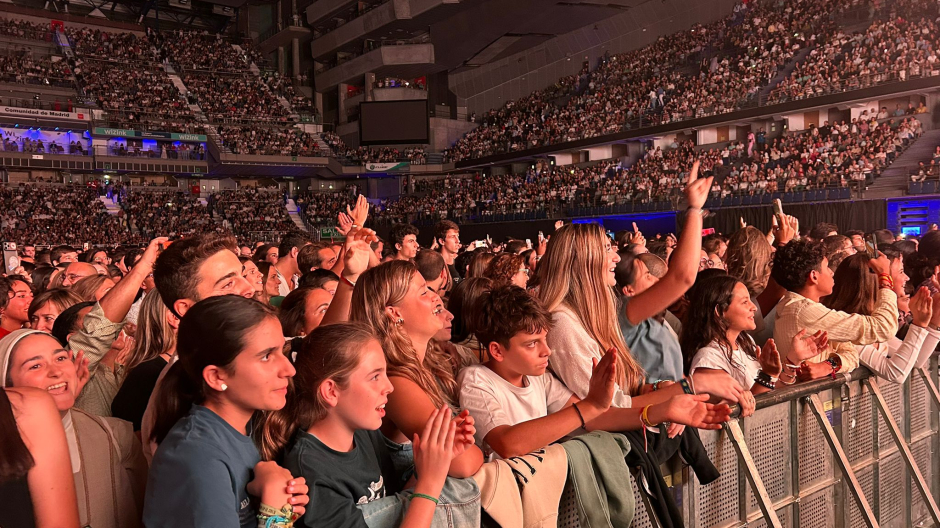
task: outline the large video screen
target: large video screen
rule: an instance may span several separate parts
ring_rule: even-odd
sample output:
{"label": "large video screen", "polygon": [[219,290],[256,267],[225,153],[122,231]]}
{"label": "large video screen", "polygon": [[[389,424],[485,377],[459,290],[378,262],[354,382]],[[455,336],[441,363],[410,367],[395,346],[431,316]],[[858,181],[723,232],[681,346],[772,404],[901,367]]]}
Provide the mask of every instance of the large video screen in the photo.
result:
{"label": "large video screen", "polygon": [[364,102],[360,104],[359,128],[360,132],[360,144],[366,145],[379,144],[424,144],[429,142],[429,116],[427,104],[427,100],[410,100],[403,101]]}

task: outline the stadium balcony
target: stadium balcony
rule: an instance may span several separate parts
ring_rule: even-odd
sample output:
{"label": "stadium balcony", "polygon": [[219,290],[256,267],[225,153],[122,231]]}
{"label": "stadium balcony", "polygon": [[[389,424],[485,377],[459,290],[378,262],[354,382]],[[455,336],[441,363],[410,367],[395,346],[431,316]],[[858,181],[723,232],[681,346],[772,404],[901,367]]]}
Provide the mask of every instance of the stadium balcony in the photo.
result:
{"label": "stadium balcony", "polygon": [[258,49],[263,53],[270,53],[283,46],[297,46],[298,49],[294,50],[295,57],[299,52],[299,47],[306,44],[313,36],[313,32],[298,19],[291,19],[283,22],[279,22],[266,32],[260,35],[257,40]]}
{"label": "stadium balcony", "polygon": [[326,63],[316,74],[318,91],[325,91],[361,78],[368,73],[373,73],[377,76],[420,76],[435,64],[434,45],[421,39],[379,41],[374,43],[374,47],[354,56]]}

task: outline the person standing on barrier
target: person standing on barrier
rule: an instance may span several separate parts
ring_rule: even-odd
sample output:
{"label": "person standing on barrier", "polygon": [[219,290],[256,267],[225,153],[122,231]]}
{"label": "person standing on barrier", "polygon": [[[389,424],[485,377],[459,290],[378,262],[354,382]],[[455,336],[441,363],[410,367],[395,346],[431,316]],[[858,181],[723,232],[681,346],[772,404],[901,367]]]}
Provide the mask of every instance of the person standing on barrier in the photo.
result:
{"label": "person standing on barrier", "polygon": [[[896,333],[898,328],[897,296],[893,289],[895,280],[891,273],[890,263],[883,253],[879,253],[877,258],[868,259],[867,265],[877,275],[878,285],[877,300],[870,315],[853,314],[831,309],[820,303],[822,298],[833,293],[834,275],[829,267],[822,243],[800,240],[795,240],[777,249],[771,276],[787,292],[777,304],[774,337],[781,355],[791,367],[784,370],[783,379],[787,381],[806,381],[853,370],[859,365],[858,350],[852,345],[866,345],[886,341]],[[802,330],[810,333],[822,330],[828,332],[829,343],[824,346],[820,343],[818,353],[815,357],[795,363],[796,358],[790,356],[792,337]]]}

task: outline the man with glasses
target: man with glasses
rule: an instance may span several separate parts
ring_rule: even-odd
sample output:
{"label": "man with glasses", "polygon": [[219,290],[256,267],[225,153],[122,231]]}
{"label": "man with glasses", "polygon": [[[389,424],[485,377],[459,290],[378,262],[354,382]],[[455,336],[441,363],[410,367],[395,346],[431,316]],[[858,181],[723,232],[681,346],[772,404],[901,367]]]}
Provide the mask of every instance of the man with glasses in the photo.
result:
{"label": "man with glasses", "polygon": [[83,262],[73,262],[66,267],[64,272],[63,287],[70,287],[80,280],[87,277],[99,274],[99,270],[96,269],[94,265]]}

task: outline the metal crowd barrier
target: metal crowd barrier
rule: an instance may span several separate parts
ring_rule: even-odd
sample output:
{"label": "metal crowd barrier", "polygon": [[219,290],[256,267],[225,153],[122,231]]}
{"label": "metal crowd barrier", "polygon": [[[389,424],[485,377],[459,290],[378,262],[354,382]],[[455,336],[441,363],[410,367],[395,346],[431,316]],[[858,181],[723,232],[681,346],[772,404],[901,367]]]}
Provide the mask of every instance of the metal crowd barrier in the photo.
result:
{"label": "metal crowd barrier", "polygon": [[[781,388],[757,397],[757,410],[752,417],[732,419],[721,431],[699,431],[707,453],[722,475],[709,485],[701,485],[687,465],[666,476],[688,528],[855,528],[940,526],[940,510],[936,504],[940,485],[940,459],[935,456],[940,448],[940,393],[938,389],[938,363],[935,355],[927,369],[914,369],[904,384],[890,383],[861,368],[849,374]],[[635,528],[652,528],[661,526],[637,489],[637,481],[632,478],[636,500]],[[570,494],[565,494],[560,508],[559,527],[570,528],[580,527]],[[663,467],[677,465],[674,460]]]}

